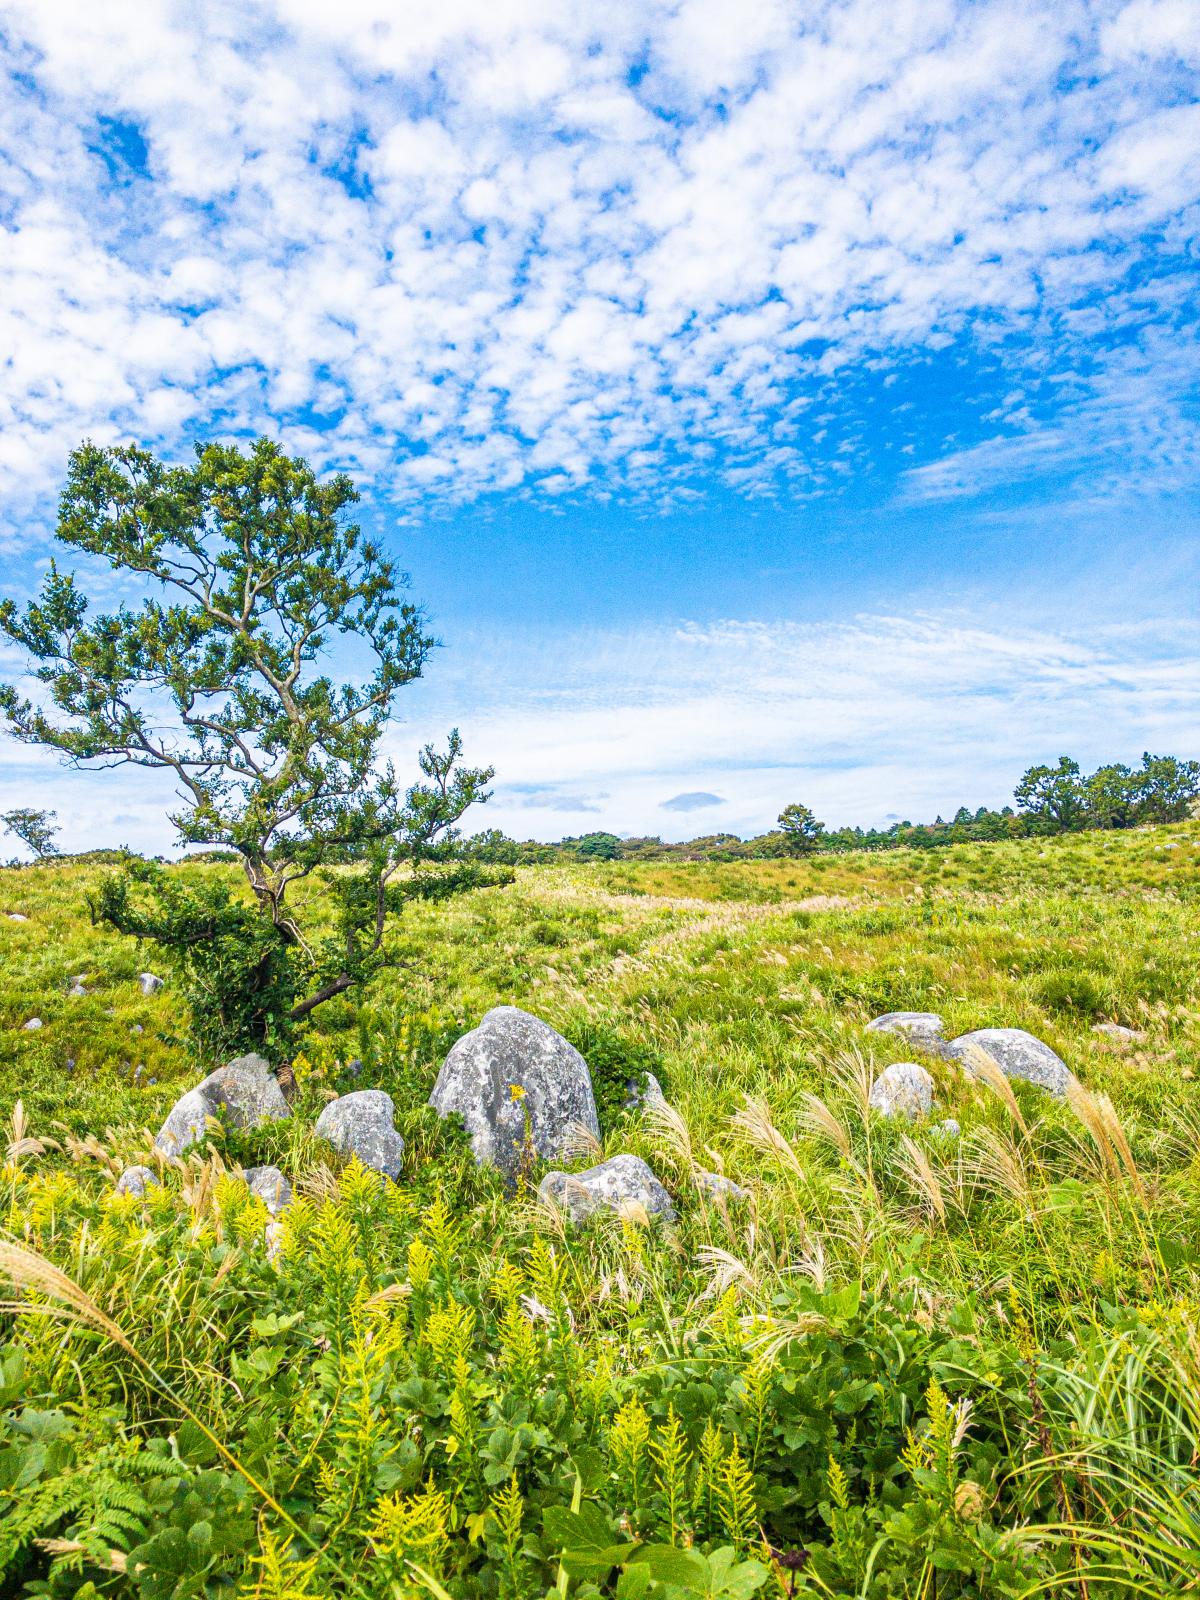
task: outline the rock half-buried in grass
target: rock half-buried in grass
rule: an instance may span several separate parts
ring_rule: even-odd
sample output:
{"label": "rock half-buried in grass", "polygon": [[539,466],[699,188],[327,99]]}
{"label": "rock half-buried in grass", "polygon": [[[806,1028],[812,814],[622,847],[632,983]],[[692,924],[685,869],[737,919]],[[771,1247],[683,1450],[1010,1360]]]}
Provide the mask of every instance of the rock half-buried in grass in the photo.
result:
{"label": "rock half-buried in grass", "polygon": [[548,1172],[538,1187],[541,1199],[557,1205],[568,1213],[574,1222],[580,1223],[599,1211],[607,1209],[619,1211],[631,1205],[642,1207],[647,1214],[673,1218],[675,1213],[670,1196],[649,1167],[641,1158],[623,1153],[593,1168],[574,1174],[557,1171]]}
{"label": "rock half-buried in grass", "polygon": [[934,1085],[932,1077],[924,1067],[916,1063],[902,1062],[889,1064],[874,1082],[869,1097],[871,1107],[887,1117],[904,1115],[911,1119],[927,1115],[932,1110]]}
{"label": "rock half-buried in grass", "polygon": [[960,1036],[948,1046],[950,1053],[962,1060],[970,1071],[972,1050],[980,1049],[994,1061],[1006,1077],[1023,1079],[1040,1086],[1059,1098],[1065,1095],[1074,1078],[1067,1066],[1049,1046],[1024,1030],[1012,1028],[985,1028]]}
{"label": "rock half-buried in grass", "polygon": [[342,1154],[356,1156],[362,1164],[396,1180],[401,1172],[405,1140],[394,1128],[395,1105],[389,1095],[380,1090],[361,1090],[342,1096],[325,1107],[315,1125],[315,1134],[328,1140]]}
{"label": "rock half-buried in grass", "polygon": [[209,1117],[222,1119],[232,1126],[246,1129],[266,1120],[280,1120],[291,1115],[283,1093],[266,1060],[254,1053],[238,1058],[212,1073],[180,1098],[170,1112],[155,1140],[155,1148],[167,1155],[177,1155],[203,1137]]}

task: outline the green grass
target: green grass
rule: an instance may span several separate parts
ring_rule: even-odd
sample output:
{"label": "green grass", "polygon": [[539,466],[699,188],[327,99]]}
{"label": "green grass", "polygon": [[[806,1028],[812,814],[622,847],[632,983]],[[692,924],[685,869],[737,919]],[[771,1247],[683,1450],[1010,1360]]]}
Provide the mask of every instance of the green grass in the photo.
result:
{"label": "green grass", "polygon": [[[170,987],[145,1000],[135,978],[158,957],[89,924],[85,895],[103,867],[72,861],[0,873],[0,941],[0,1110],[24,1104],[0,1195],[9,1240],[69,1273],[122,1336],[36,1292],[11,1316],[0,1386],[0,1552],[12,1590],[157,1596],[211,1593],[504,1596],[781,1592],[873,1597],[1170,1593],[1199,1582],[1200,1507],[1194,1465],[1200,1445],[1200,1116],[1193,1079],[1200,1047],[1200,826],[728,865],[655,863],[519,869],[514,887],[412,909],[391,936],[397,962],[358,1000],[324,1007],[297,1064],[301,1095],[290,1123],[218,1141],[171,1171],[146,1205],[112,1196],[112,1178],[198,1073]],[[496,1002],[522,1005],[583,1042],[619,1077],[623,1060],[656,1062],[675,1113],[656,1124],[618,1117],[604,1131],[605,1150],[644,1154],[679,1198],[674,1227],[605,1222],[577,1235],[482,1172],[422,1104],[448,1044]],[[952,1034],[994,1024],[1026,1027],[1059,1050],[1086,1092],[1067,1105],[1019,1083],[1010,1097],[937,1060],[938,1118],[903,1130],[864,1113],[871,1073],[912,1051],[863,1025],[887,1009],[936,1009]],[[309,1132],[324,1100],[353,1086],[388,1089],[408,1143],[402,1185],[390,1190],[337,1161]],[[230,1173],[250,1158],[278,1160],[302,1193],[269,1260],[263,1211]],[[690,1177],[695,1166],[720,1167],[751,1192],[731,1209],[704,1201]],[[1099,1019],[1136,1026],[1142,1040],[1120,1048],[1091,1031]],[[775,1551],[804,1550],[798,1569],[769,1557]],[[933,1124],[951,1115],[963,1134],[949,1140]],[[623,1545],[588,1561],[580,1546]]]}

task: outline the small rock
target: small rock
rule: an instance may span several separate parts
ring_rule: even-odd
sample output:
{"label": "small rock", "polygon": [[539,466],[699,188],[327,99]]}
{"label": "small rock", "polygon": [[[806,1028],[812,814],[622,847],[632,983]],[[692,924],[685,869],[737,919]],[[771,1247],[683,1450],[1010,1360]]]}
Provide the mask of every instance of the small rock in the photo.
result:
{"label": "small rock", "polygon": [[234,1127],[251,1127],[264,1120],[280,1120],[290,1115],[287,1104],[267,1062],[255,1053],[234,1060],[211,1074],[177,1100],[155,1140],[155,1148],[173,1156],[204,1137],[207,1119],[223,1115]]}
{"label": "small rock", "polygon": [[703,1169],[696,1169],[693,1174],[694,1182],[699,1189],[714,1198],[729,1200],[743,1200],[748,1198],[748,1191],[740,1185],[723,1175]]}
{"label": "small rock", "polygon": [[590,1074],[584,1058],[551,1025],[519,1008],[500,1005],[487,1013],[477,1028],[460,1038],[447,1054],[429,1101],[441,1115],[461,1113],[478,1163],[492,1163],[512,1178],[519,1168],[527,1132],[535,1154],[545,1160],[559,1159],[574,1142],[580,1124],[598,1139],[599,1127]]}
{"label": "small rock", "polygon": [[7,919],[13,922],[20,923],[26,923],[30,919],[22,913],[6,913]]}
{"label": "small rock", "polygon": [[363,1069],[363,1061],[359,1058],[352,1058],[346,1065],[345,1069],[348,1075],[355,1077],[361,1076]]}
{"label": "small rock", "polygon": [[140,1023],[135,1023],[132,1028],[132,1032],[137,1035],[140,1035],[144,1033],[144,1026]]}
{"label": "small rock", "polygon": [[316,1135],[326,1139],[344,1155],[356,1155],[363,1165],[383,1173],[395,1181],[401,1171],[404,1141],[394,1128],[394,1104],[389,1094],[376,1090],[363,1090],[353,1092],[334,1100],[323,1109],[315,1126]]}
{"label": "small rock", "polygon": [[1103,1022],[1093,1025],[1091,1032],[1119,1041],[1126,1042],[1139,1041],[1143,1039],[1144,1035],[1141,1031],[1130,1028],[1126,1026],[1110,1022]]}
{"label": "small rock", "polygon": [[934,1125],[932,1131],[940,1136],[951,1139],[959,1136],[961,1132],[960,1123],[954,1118],[948,1118]]}
{"label": "small rock", "polygon": [[980,1049],[993,1059],[1006,1077],[1023,1079],[1044,1088],[1057,1097],[1065,1096],[1073,1075],[1059,1056],[1045,1043],[1024,1030],[1012,1028],[983,1028],[959,1037],[949,1045],[949,1051],[970,1069],[970,1056],[972,1049]]}
{"label": "small rock", "polygon": [[245,1169],[243,1176],[250,1192],[262,1200],[273,1218],[292,1203],[293,1193],[290,1183],[278,1167],[265,1165]]}
{"label": "small rock", "polygon": [[85,980],[88,974],[78,974],[70,977],[68,993],[70,997],[81,997],[86,996],[88,992],[85,986]]}
{"label": "small rock", "polygon": [[35,1016],[26,1021],[23,1027],[23,1031],[36,1031],[42,1028],[44,1024],[41,1018]]}
{"label": "small rock", "polygon": [[637,1111],[648,1105],[665,1103],[665,1096],[659,1081],[654,1073],[647,1071],[643,1087],[636,1078],[629,1079],[626,1086],[627,1092],[622,1108],[628,1112]]}
{"label": "small rock", "polygon": [[142,972],[138,979],[141,992],[144,996],[151,996],[164,987],[164,980],[150,972]]}
{"label": "small rock", "polygon": [[911,1119],[929,1114],[932,1108],[934,1084],[930,1073],[920,1064],[903,1062],[888,1065],[874,1082],[869,1097],[871,1107],[888,1117],[903,1115]]}
{"label": "small rock", "polygon": [[933,1054],[944,1055],[946,1051],[943,1019],[938,1013],[899,1011],[884,1014],[871,1020],[866,1026],[867,1031],[900,1034],[913,1044]]}
{"label": "small rock", "polygon": [[673,1219],[675,1212],[668,1193],[644,1161],[630,1154],[622,1154],[585,1171],[573,1174],[557,1171],[548,1172],[539,1186],[539,1195],[543,1200],[559,1205],[577,1224],[601,1209],[620,1210],[628,1202],[637,1202],[649,1213]]}
{"label": "small rock", "polygon": [[142,1197],[150,1186],[160,1187],[160,1181],[152,1169],[143,1165],[135,1165],[124,1170],[118,1179],[115,1187],[118,1194],[127,1194]]}

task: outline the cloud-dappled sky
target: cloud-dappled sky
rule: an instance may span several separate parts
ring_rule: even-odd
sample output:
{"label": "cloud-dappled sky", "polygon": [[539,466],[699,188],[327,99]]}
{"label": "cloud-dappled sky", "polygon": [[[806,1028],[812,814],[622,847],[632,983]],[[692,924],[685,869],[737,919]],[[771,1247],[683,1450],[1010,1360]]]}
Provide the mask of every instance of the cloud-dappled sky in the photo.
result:
{"label": "cloud-dappled sky", "polygon": [[[1193,0],[1027,3],[541,3],[537,0],[251,4],[0,0],[0,532],[10,591],[29,589],[48,558],[56,485],[79,438],[132,439],[180,455],[195,437],[268,434],[363,483],[365,517],[394,544],[446,643],[395,735],[398,754],[455,720],[500,774],[488,822],[525,832],[758,830],[792,797],[839,822],[1003,800],[1022,766],[1070,748],[1085,760],[1195,749],[1200,223],[1200,9]],[[73,842],[166,840],[151,787],[110,777],[111,809],[95,816],[95,785],[7,748],[0,802],[58,802]]]}

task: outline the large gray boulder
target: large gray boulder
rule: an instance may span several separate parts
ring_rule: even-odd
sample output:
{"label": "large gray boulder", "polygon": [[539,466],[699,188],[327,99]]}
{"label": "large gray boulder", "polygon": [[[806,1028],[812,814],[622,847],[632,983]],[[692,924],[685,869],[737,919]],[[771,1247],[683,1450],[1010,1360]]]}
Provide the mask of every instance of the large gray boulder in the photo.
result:
{"label": "large gray boulder", "polygon": [[203,1138],[208,1118],[219,1118],[238,1128],[252,1127],[263,1121],[284,1119],[290,1115],[286,1100],[266,1060],[254,1053],[238,1058],[212,1073],[180,1098],[170,1112],[155,1140],[155,1148],[168,1155],[178,1155],[189,1146]]}
{"label": "large gray boulder", "polygon": [[1013,1028],[983,1028],[959,1037],[950,1043],[948,1050],[971,1070],[971,1052],[978,1048],[990,1056],[1006,1077],[1023,1079],[1039,1086],[1058,1097],[1064,1096],[1074,1077],[1058,1055],[1046,1044],[1025,1030]]}
{"label": "large gray boulder", "polygon": [[445,1058],[429,1101],[442,1116],[456,1111],[462,1115],[477,1162],[494,1164],[511,1177],[517,1172],[526,1135],[526,1118],[534,1153],[543,1159],[561,1158],[572,1144],[573,1130],[579,1124],[598,1139],[599,1127],[589,1068],[580,1053],[548,1024],[518,1008],[500,1005],[487,1013],[477,1028],[460,1038]]}
{"label": "large gray boulder", "polygon": [[870,1091],[869,1105],[886,1117],[905,1116],[911,1119],[927,1115],[932,1110],[934,1087],[933,1079],[924,1067],[915,1063],[900,1062],[889,1065],[876,1079]]}
{"label": "large gray boulder", "polygon": [[897,1011],[884,1014],[871,1020],[867,1025],[867,1031],[897,1034],[933,1054],[944,1054],[946,1050],[943,1019],[939,1014],[926,1012]]}
{"label": "large gray boulder", "polygon": [[389,1094],[376,1090],[362,1090],[350,1093],[329,1103],[321,1113],[315,1126],[316,1135],[327,1140],[342,1154],[356,1156],[363,1165],[378,1171],[395,1180],[401,1172],[404,1141],[394,1128],[394,1104]]}
{"label": "large gray boulder", "polygon": [[558,1170],[547,1173],[539,1186],[540,1197],[566,1211],[575,1223],[581,1223],[598,1211],[608,1209],[619,1211],[629,1202],[641,1205],[648,1214],[673,1218],[675,1213],[670,1196],[649,1167],[641,1158],[623,1153],[593,1168],[572,1175]]}
{"label": "large gray boulder", "polygon": [[243,1175],[250,1192],[261,1199],[273,1218],[293,1202],[293,1190],[287,1178],[277,1166],[263,1165],[245,1169]]}

